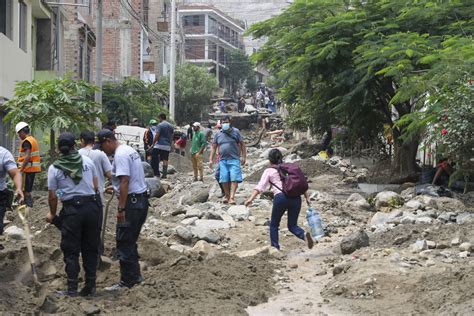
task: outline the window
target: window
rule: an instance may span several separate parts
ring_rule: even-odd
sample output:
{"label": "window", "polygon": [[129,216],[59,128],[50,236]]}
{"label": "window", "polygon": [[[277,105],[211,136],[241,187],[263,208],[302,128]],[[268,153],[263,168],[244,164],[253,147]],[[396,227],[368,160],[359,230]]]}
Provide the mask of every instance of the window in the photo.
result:
{"label": "window", "polygon": [[148,25],[149,21],[149,0],[143,0],[143,19],[144,23]]}
{"label": "window", "polygon": [[19,2],[19,47],[26,52],[27,50],[27,5],[21,0]]}
{"label": "window", "polygon": [[0,0],[0,33],[2,33],[9,38],[12,39],[12,0]]}

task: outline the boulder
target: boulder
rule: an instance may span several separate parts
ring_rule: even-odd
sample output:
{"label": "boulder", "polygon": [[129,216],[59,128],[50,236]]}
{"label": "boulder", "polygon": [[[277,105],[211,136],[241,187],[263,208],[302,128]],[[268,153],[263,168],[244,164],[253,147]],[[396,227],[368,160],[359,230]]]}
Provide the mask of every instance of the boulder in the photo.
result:
{"label": "boulder", "polygon": [[[167,173],[168,175],[172,175],[177,173],[177,172],[176,168],[172,165],[169,164],[168,166]],[[159,166],[161,166],[160,171],[161,172],[163,172],[162,167],[162,165]]]}
{"label": "boulder", "polygon": [[472,244],[468,242],[464,242],[465,243],[461,243],[459,246],[460,251],[463,252],[461,251],[466,251],[471,252],[473,249]]}
{"label": "boulder", "polygon": [[150,178],[154,177],[154,172],[151,166],[148,162],[144,161],[142,161],[142,165],[144,172],[146,178]]}
{"label": "boulder", "polygon": [[210,230],[230,229],[230,224],[225,221],[217,220],[197,219],[194,223],[195,226]]}
{"label": "boulder", "polygon": [[196,217],[201,218],[203,216],[203,212],[197,209],[191,209],[187,211],[185,215],[185,218],[189,218]]}
{"label": "boulder", "polygon": [[24,230],[23,229],[16,226],[10,226],[4,230],[4,234],[9,237],[9,238],[18,240],[22,240],[26,239]]}
{"label": "boulder", "polygon": [[428,244],[426,240],[417,240],[413,245],[412,243],[411,250],[414,252],[420,252],[428,249]]}
{"label": "boulder", "polygon": [[460,200],[452,198],[446,197],[438,197],[440,198],[435,198],[435,201],[437,206],[436,208],[440,210],[450,212],[461,213],[465,211],[466,209],[465,205]]}
{"label": "boulder", "polygon": [[460,225],[468,224],[470,223],[474,223],[474,213],[460,213],[456,218],[456,223]]}
{"label": "boulder", "polygon": [[[269,148],[267,149],[261,153],[259,157],[262,159],[268,159],[268,156],[271,150],[275,149],[276,148]],[[282,147],[277,147],[276,149],[280,150],[281,154],[284,155],[289,151],[286,148]]]}
{"label": "boulder", "polygon": [[453,212],[443,212],[436,218],[440,221],[444,223],[451,222],[456,222],[457,214]]}
{"label": "boulder", "polygon": [[376,210],[381,210],[382,208],[393,207],[400,205],[403,205],[403,200],[399,194],[395,192],[391,191],[382,191],[377,194],[375,198],[375,206]]}
{"label": "boulder", "polygon": [[340,244],[341,253],[344,254],[350,254],[357,250],[358,249],[369,246],[369,238],[365,231],[364,230],[360,230],[347,236],[343,238]]}
{"label": "boulder", "polygon": [[301,157],[296,154],[291,154],[289,155],[284,158],[284,162],[287,163],[293,163],[301,160]]}
{"label": "boulder", "polygon": [[419,201],[414,199],[412,200],[408,200],[410,201],[406,202],[404,206],[409,209],[414,210],[416,210],[424,208],[424,205]]}
{"label": "boulder", "polygon": [[193,237],[197,238],[197,239],[206,241],[210,243],[218,243],[220,240],[220,236],[215,233],[211,231],[211,230],[201,226],[191,226],[190,228],[193,235]]}
{"label": "boulder", "polygon": [[182,239],[182,240],[186,241],[190,241],[193,237],[193,233],[188,229],[184,227],[180,226],[179,225],[176,229],[176,235]]}
{"label": "boulder", "polygon": [[230,215],[226,213],[222,213],[221,216],[222,220],[229,224],[231,228],[235,227],[236,225],[236,224],[233,217]]}
{"label": "boulder", "polygon": [[158,178],[154,177],[149,177],[151,178],[145,178],[145,181],[147,185],[148,189],[150,193],[150,197],[155,198],[159,198],[163,196],[166,192],[163,186],[161,186],[160,181]]}
{"label": "boulder", "polygon": [[197,192],[193,192],[189,194],[184,197],[182,203],[186,205],[192,205],[200,203],[204,203],[208,200],[209,196],[209,191],[207,190],[201,190]]}
{"label": "boulder", "polygon": [[415,189],[414,187],[410,187],[406,189],[405,189],[400,193],[401,197],[405,200],[410,200],[414,198],[416,196]]}
{"label": "boulder", "polygon": [[192,225],[196,222],[195,221],[199,219],[198,217],[193,217],[189,218],[185,218],[185,219],[181,221],[181,224],[188,226],[188,225]]}
{"label": "boulder", "polygon": [[215,248],[210,244],[207,242],[203,240],[199,240],[193,247],[191,250],[191,251],[199,254],[202,256],[207,256],[211,254],[216,252]]}
{"label": "boulder", "polygon": [[229,208],[227,212],[230,215],[237,221],[247,220],[249,217],[250,213],[248,208],[244,205],[234,205]]}
{"label": "boulder", "polygon": [[360,194],[358,193],[354,193],[349,196],[349,197],[346,201],[346,203],[355,202],[355,201],[364,200],[365,202],[365,198]]}
{"label": "boulder", "polygon": [[369,223],[369,225],[374,226],[384,225],[386,224],[395,222],[396,220],[400,220],[403,214],[404,213],[399,210],[395,210],[390,213],[378,212],[374,214]]}
{"label": "boulder", "polygon": [[301,141],[303,142],[298,143],[291,148],[289,152],[298,154],[300,157],[304,159],[309,158],[313,156],[317,153],[316,151],[315,144],[312,142],[307,140]]}

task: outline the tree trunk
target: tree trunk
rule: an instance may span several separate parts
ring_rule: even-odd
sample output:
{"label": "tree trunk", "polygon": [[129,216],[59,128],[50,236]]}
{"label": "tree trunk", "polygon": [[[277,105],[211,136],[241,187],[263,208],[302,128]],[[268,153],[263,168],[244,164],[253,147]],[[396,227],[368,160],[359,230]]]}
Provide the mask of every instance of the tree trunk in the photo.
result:
{"label": "tree trunk", "polygon": [[55,132],[52,128],[50,131],[50,145],[49,154],[51,161],[55,158],[56,154],[55,145]]}
{"label": "tree trunk", "polygon": [[394,140],[394,151],[393,168],[392,173],[402,175],[411,175],[415,174],[419,171],[419,167],[416,162],[416,156],[419,144],[419,140],[404,141],[406,142],[401,141],[398,136]]}

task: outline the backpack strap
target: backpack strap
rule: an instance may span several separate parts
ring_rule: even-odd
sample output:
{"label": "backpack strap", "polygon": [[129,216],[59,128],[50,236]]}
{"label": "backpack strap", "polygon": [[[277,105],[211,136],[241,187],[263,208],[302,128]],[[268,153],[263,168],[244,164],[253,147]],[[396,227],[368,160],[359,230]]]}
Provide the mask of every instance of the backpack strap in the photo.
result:
{"label": "backpack strap", "polygon": [[[276,166],[277,167],[273,166],[272,166],[269,168],[276,169],[280,177],[280,178],[282,181],[283,182],[282,176],[280,168],[280,165]],[[283,193],[284,193],[283,189],[277,186],[273,183],[270,181],[269,181],[271,185],[278,189],[279,190]]]}

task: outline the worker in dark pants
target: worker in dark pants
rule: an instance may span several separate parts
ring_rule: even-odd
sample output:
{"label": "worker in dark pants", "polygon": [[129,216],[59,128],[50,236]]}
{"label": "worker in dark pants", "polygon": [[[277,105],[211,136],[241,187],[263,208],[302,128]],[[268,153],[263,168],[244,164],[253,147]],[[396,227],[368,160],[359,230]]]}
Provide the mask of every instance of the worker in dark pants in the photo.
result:
{"label": "worker in dark pants", "polygon": [[107,130],[101,130],[98,134],[98,142],[102,150],[109,156],[114,155],[114,160],[112,166],[112,177],[113,189],[118,197],[117,223],[116,232],[116,245],[118,257],[120,264],[121,279],[119,283],[106,288],[107,291],[118,291],[135,286],[143,281],[140,270],[139,259],[139,255],[137,249],[137,242],[142,226],[146,219],[148,211],[148,195],[144,172],[139,154],[130,146],[123,144],[119,144],[113,133]]}
{"label": "worker in dark pants", "polygon": [[[62,133],[58,140],[60,156],[49,168],[48,173],[49,206],[50,210],[47,216],[47,221],[56,225],[61,231],[61,242],[60,246],[63,253],[67,278],[67,290],[58,294],[69,296],[93,296],[96,291],[96,273],[99,257],[100,235],[102,220],[102,207],[98,190],[97,174],[93,161],[87,157],[81,156],[75,148],[75,137],[70,133]],[[82,256],[83,266],[85,273],[85,286],[78,294],[78,278],[80,270],[79,259],[80,253]],[[62,208],[60,214],[56,216],[58,197],[62,202]]]}

